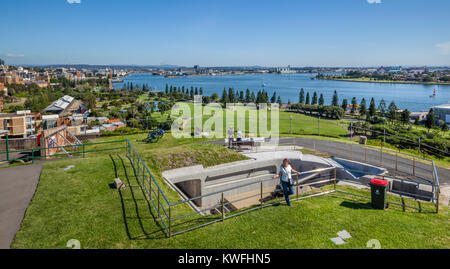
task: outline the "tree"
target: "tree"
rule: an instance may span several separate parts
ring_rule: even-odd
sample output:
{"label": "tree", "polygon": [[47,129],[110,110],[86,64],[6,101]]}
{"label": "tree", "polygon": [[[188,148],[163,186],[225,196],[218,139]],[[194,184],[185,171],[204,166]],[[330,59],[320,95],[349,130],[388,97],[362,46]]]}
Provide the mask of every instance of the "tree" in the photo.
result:
{"label": "tree", "polygon": [[308,104],[306,105],[310,104],[310,96],[309,91],[306,95],[306,99],[305,104]]}
{"label": "tree", "polygon": [[345,112],[348,106],[348,102],[347,99],[343,99],[342,105],[341,106],[344,111]]}
{"label": "tree", "polygon": [[367,107],[365,98],[362,98],[360,105],[359,113],[361,116],[365,116],[367,113]]}
{"label": "tree", "polygon": [[339,101],[337,93],[337,92],[335,89],[333,96],[332,102],[331,105],[334,106],[339,106]]}
{"label": "tree", "polygon": [[83,100],[88,108],[92,110],[95,109],[96,105],[96,99],[95,95],[91,94],[89,94],[83,99],[85,100]]}
{"label": "tree", "polygon": [[228,93],[229,102],[234,103],[235,101],[235,95],[234,90],[233,88],[229,88]]}
{"label": "tree", "polygon": [[388,109],[387,117],[392,121],[392,122],[397,119],[397,108],[394,101],[392,101],[389,106]]}
{"label": "tree", "polygon": [[315,105],[317,104],[318,100],[317,94],[315,91],[313,94],[312,100],[312,104]]}
{"label": "tree", "polygon": [[271,103],[275,103],[277,99],[276,98],[276,92],[274,92],[272,98],[271,99]]}
{"label": "tree", "polygon": [[353,97],[351,102],[352,106],[351,110],[351,114],[354,115],[356,111],[357,102],[356,97]]}
{"label": "tree", "polygon": [[370,102],[368,114],[369,118],[373,118],[371,117],[375,116],[376,112],[375,102],[373,96]]}
{"label": "tree", "polygon": [[[251,97],[250,101],[253,103],[257,102],[256,101],[256,98],[254,92],[251,93]],[[279,97],[280,99],[280,96]]]}
{"label": "tree", "polygon": [[434,110],[431,108],[429,111],[428,115],[427,115],[425,123],[425,127],[428,128],[428,131],[436,125],[435,120]]}
{"label": "tree", "polygon": [[279,105],[280,108],[282,104],[281,98],[279,95],[278,98],[277,102]]}
{"label": "tree", "polygon": [[407,109],[406,109],[402,111],[401,116],[401,122],[405,124],[409,123],[410,117],[410,111]]}
{"label": "tree", "polygon": [[446,122],[445,121],[442,125],[441,129],[443,132],[447,132],[449,129],[449,128]]}
{"label": "tree", "polygon": [[386,115],[386,104],[384,99],[382,98],[378,107],[379,112],[381,117],[385,117]]}
{"label": "tree", "polygon": [[301,88],[299,96],[299,103],[304,104],[305,100],[305,95],[304,90],[305,89]]}
{"label": "tree", "polygon": [[228,95],[226,90],[224,88],[221,100],[223,104],[224,103],[225,104],[230,102]]}
{"label": "tree", "polygon": [[323,94],[320,94],[319,101],[319,105],[322,106],[324,105],[324,99]]}
{"label": "tree", "polygon": [[246,103],[250,103],[251,101],[250,93],[249,89],[246,90],[245,101]]}

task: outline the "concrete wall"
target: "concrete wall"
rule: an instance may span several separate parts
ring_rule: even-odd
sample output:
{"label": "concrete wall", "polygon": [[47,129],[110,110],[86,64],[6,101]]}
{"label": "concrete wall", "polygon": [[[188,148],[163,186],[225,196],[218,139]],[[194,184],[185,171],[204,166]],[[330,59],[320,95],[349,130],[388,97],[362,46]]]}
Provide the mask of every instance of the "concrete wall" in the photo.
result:
{"label": "concrete wall", "polygon": [[[9,138],[8,140],[8,144],[9,150],[22,150],[27,149],[38,148],[38,143],[37,138]],[[6,151],[6,140],[3,136],[0,140],[0,151]]]}
{"label": "concrete wall", "polygon": [[[277,174],[284,158],[289,158],[294,169],[300,171],[307,171],[319,168],[331,167],[332,165],[320,157],[309,155],[304,155],[298,151],[280,151],[278,152],[265,152],[245,154],[250,160],[236,162],[205,168],[200,165],[176,169],[163,172],[162,176],[170,185],[174,186],[185,195],[192,198],[193,197],[218,192],[241,185],[249,183],[256,183],[241,188],[230,190],[224,192],[225,197],[229,196],[233,196],[261,189],[260,181],[266,179],[271,179],[273,175]],[[221,193],[203,197],[203,198],[195,203],[198,207],[205,208],[217,205],[221,198]],[[308,180],[313,180],[325,177],[330,179],[330,170],[312,175],[301,176],[300,179],[308,177]],[[279,184],[279,179],[274,179],[263,182],[263,189],[271,188],[275,189],[275,186]]]}

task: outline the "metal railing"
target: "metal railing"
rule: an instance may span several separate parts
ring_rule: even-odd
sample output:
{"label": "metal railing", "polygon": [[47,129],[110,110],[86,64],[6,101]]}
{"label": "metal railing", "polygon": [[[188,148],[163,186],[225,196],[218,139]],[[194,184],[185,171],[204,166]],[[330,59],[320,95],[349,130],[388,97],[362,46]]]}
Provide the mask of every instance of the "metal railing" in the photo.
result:
{"label": "metal railing", "polygon": [[[164,193],[158,184],[147,166],[133,146],[128,138],[126,138],[127,145],[126,148],[126,152],[135,172],[136,176],[139,180],[141,184],[141,188],[145,190],[147,196],[146,198],[151,201],[154,209],[162,223],[166,232],[167,232],[170,237],[171,206]],[[167,219],[169,223],[165,223]]]}
{"label": "metal railing", "polygon": [[[139,180],[149,199],[163,226],[166,235],[170,237],[190,231],[246,213],[259,209],[280,204],[285,202],[283,198],[279,199],[279,196],[273,196],[277,191],[273,187],[275,182],[280,180],[272,177],[247,183],[175,202],[169,202],[161,188],[142,159],[129,140],[127,138],[127,153]],[[290,200],[294,201],[337,192],[345,194],[354,195],[365,198],[370,199],[370,197],[356,194],[349,192],[338,190],[336,185],[340,181],[364,185],[362,182],[340,178],[336,178],[338,170],[342,170],[359,173],[364,172],[349,169],[334,167],[328,167],[297,173],[294,194]],[[431,200],[435,207],[435,211],[425,209],[391,201],[389,203],[401,206],[404,208],[412,208],[421,211],[434,212],[439,212],[439,181],[437,175],[437,171],[433,175],[434,182],[419,182],[416,180],[389,176],[390,181],[391,180],[431,186],[431,196],[427,196],[399,191],[387,191],[390,193],[395,194],[403,199],[405,197],[414,199]],[[194,202],[209,197],[215,197],[219,199],[217,204],[209,205],[204,208],[198,208]],[[333,189],[310,193],[309,192],[301,193],[300,188],[330,185],[333,184]],[[247,206],[240,210],[229,210],[234,204],[249,199],[257,199],[257,202],[253,201]],[[242,197],[238,197],[230,201],[226,198],[236,195],[236,191],[243,190],[243,194],[249,194]],[[188,212],[176,208],[184,205],[192,210]],[[219,214],[205,214],[205,213],[214,211]],[[247,190],[249,186],[254,186],[252,191]],[[226,195],[231,192],[235,195]],[[177,216],[177,212],[183,212]],[[307,182],[307,180],[314,180],[311,182]],[[385,175],[381,177],[385,180]],[[269,184],[269,187],[263,187]]]}
{"label": "metal railing", "polygon": [[311,150],[317,153],[324,153],[330,156],[344,158],[386,168],[396,176],[403,176],[406,178],[419,179],[423,181],[438,183],[437,168],[436,164],[433,160],[394,150],[388,148],[341,142],[290,137],[291,138],[283,138],[280,144],[287,145],[295,144]]}
{"label": "metal railing", "polygon": [[[125,149],[126,145],[122,145],[115,147],[103,147],[103,145],[114,144],[122,144],[128,140],[123,139],[121,140],[109,141],[88,143],[80,144],[66,145],[62,146],[57,145],[50,147],[33,148],[29,149],[13,150],[0,151],[0,163],[4,162],[25,161],[31,161],[32,164],[37,160],[45,159],[43,160],[58,158],[85,157],[89,153]],[[55,151],[55,153],[47,154],[48,151]]]}

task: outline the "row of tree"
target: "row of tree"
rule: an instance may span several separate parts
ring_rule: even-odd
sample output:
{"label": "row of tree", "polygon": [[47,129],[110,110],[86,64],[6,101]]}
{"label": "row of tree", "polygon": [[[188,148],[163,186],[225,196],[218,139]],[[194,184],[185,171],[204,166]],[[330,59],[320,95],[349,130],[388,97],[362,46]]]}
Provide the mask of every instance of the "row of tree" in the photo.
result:
{"label": "row of tree", "polygon": [[308,114],[315,114],[319,116],[334,119],[341,119],[344,115],[344,110],[339,106],[326,105],[306,104],[297,103],[297,104],[290,105],[289,109],[294,110],[298,112],[302,112]]}

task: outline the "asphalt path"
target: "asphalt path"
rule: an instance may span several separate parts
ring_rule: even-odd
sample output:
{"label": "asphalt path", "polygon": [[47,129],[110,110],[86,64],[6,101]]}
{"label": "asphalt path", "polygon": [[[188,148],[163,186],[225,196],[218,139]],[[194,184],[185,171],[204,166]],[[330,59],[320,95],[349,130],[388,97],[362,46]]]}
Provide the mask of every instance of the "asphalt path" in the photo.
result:
{"label": "asphalt path", "polygon": [[24,165],[6,168],[0,168],[0,249],[8,249],[13,241],[16,233],[19,230],[27,208],[33,197],[37,187],[42,168],[42,164],[35,164],[31,165]]}

